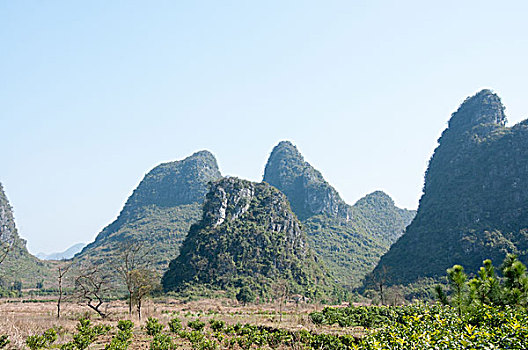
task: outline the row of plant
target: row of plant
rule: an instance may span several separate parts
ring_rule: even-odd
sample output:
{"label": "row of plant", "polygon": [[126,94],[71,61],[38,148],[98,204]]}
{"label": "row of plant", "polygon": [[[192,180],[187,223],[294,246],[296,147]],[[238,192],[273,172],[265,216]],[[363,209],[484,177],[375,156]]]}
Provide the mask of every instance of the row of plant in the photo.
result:
{"label": "row of plant", "polygon": [[246,350],[254,348],[259,349],[265,347],[273,348],[301,346],[306,349],[351,349],[358,340],[350,335],[337,335],[313,333],[306,330],[292,331],[272,327],[243,324],[226,325],[224,321],[211,319],[207,328],[205,322],[199,320],[189,321],[185,328],[180,319],[174,318],[168,323],[169,333],[163,332],[166,327],[154,318],[149,318],[146,325],[147,334],[153,335],[150,350],[166,350],[175,349],[178,338],[190,343],[193,349],[202,350],[233,349],[241,349]]}

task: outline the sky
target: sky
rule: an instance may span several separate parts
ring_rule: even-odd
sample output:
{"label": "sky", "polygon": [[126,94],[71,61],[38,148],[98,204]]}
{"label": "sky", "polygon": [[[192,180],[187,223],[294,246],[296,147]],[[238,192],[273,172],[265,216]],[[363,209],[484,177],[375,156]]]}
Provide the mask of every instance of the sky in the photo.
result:
{"label": "sky", "polygon": [[0,180],[14,209],[18,229],[32,253],[61,251],[78,242],[89,242],[116,217],[130,194],[148,171],[161,162],[183,159],[197,150],[208,149],[217,157],[222,173],[261,182],[267,156],[280,140],[290,140],[350,204],[374,190],[386,191],[400,207],[417,208],[427,163],[450,116],[467,97],[486,87],[501,95],[511,125],[528,117],[527,85],[528,77],[528,2],[522,1],[211,1],[16,1],[0,1]]}

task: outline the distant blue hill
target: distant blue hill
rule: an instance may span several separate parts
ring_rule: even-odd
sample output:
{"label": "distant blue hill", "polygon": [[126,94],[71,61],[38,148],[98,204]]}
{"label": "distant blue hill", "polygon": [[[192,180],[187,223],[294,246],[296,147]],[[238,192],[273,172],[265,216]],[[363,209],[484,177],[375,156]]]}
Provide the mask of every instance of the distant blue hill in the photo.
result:
{"label": "distant blue hill", "polygon": [[42,260],[62,260],[69,259],[73,258],[73,256],[82,250],[86,245],[85,243],[79,243],[72,246],[66,250],[62,252],[54,253],[49,254],[41,253],[36,254],[37,257]]}

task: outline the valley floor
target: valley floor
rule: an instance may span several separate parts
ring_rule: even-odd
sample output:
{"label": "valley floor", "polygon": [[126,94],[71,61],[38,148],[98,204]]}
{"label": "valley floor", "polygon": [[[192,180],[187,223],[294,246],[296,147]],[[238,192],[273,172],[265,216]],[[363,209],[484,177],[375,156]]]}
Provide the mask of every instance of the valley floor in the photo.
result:
{"label": "valley floor", "polygon": [[[91,318],[93,324],[107,324],[113,327],[112,331],[99,337],[90,345],[88,349],[104,349],[116,332],[116,326],[119,320],[132,320],[134,324],[132,341],[128,349],[149,349],[153,337],[146,332],[145,325],[149,317],[157,318],[165,327],[163,331],[170,334],[167,324],[175,317],[181,319],[184,330],[187,323],[198,319],[209,325],[209,321],[213,319],[225,322],[226,326],[238,324],[248,324],[295,331],[303,330],[336,334],[353,333],[359,337],[362,332],[360,327],[346,329],[336,326],[317,326],[310,320],[309,313],[322,310],[322,305],[287,303],[281,308],[279,304],[241,305],[235,301],[227,299],[205,299],[186,303],[173,299],[148,300],[143,307],[141,322],[136,315],[128,315],[128,307],[125,301],[111,301],[105,310],[109,315],[106,319],[102,319],[87,307],[73,302],[62,302],[61,319],[56,318],[57,309],[56,300],[48,298],[30,299],[26,298],[0,299],[0,335],[8,334],[10,342],[6,349],[29,349],[25,343],[28,336],[40,334],[53,327],[58,329],[58,338],[54,344],[60,345],[71,340],[81,316]],[[187,340],[174,336],[177,348],[192,349],[192,343]]]}

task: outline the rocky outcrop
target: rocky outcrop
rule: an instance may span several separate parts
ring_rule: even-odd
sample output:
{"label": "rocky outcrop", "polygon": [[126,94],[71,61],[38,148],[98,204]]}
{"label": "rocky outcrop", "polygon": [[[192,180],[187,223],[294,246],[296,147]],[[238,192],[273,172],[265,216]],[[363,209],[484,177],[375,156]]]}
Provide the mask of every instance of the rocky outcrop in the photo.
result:
{"label": "rocky outcrop", "polygon": [[171,264],[163,279],[163,285],[166,290],[179,290],[198,285],[226,289],[248,285],[264,294],[271,292],[273,284],[280,278],[286,279],[294,290],[306,291],[310,283],[325,279],[306,243],[306,237],[297,218],[290,208],[287,198],[279,191],[266,183],[255,183],[231,177],[212,183],[206,198],[201,221],[192,226],[182,246],[180,254]]}

